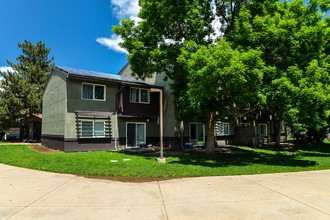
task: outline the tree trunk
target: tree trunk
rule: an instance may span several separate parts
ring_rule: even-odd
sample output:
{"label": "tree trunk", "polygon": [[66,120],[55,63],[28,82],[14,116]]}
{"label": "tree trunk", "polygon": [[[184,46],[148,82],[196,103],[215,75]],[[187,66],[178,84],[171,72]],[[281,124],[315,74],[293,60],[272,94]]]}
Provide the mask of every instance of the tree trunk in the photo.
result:
{"label": "tree trunk", "polygon": [[275,139],[275,145],[276,147],[280,147],[280,141],[282,126],[283,121],[281,120],[277,120],[276,123]]}
{"label": "tree trunk", "polygon": [[214,153],[215,139],[214,131],[216,120],[216,113],[214,112],[212,112],[209,114],[207,127],[208,129],[207,142],[206,149],[206,153],[208,154],[212,154]]}

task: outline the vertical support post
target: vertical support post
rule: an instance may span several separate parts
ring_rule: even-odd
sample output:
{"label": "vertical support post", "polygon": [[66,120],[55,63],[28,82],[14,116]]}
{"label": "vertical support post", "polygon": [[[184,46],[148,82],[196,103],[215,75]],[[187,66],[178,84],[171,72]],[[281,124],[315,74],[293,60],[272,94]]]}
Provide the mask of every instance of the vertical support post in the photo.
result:
{"label": "vertical support post", "polygon": [[160,107],[159,105],[160,111],[160,149],[161,147],[160,152],[160,157],[161,159],[164,158],[163,155],[163,90],[160,89]]}
{"label": "vertical support post", "polygon": [[152,88],[151,87],[150,92],[159,92],[159,115],[160,113],[159,117],[160,135],[160,157],[158,158],[157,159],[159,163],[166,163],[166,158],[164,158],[163,141],[163,90],[161,89],[156,88]]}

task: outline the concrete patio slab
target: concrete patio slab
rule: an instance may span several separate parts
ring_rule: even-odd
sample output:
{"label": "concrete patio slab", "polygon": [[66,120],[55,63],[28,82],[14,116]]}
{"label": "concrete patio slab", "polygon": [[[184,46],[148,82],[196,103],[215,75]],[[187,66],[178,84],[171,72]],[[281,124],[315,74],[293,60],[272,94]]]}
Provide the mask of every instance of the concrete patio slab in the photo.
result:
{"label": "concrete patio slab", "polygon": [[240,176],[233,176],[231,177],[209,177],[189,178],[165,181],[160,182],[161,188],[164,196],[164,200],[166,204],[171,204],[175,203],[181,204],[185,201],[197,200],[201,203],[206,202],[212,202],[210,203],[218,202],[231,201],[252,200],[265,199],[263,198],[272,199],[282,199],[283,197],[277,193],[271,191]]}
{"label": "concrete patio slab", "polygon": [[313,196],[330,195],[329,184],[330,186],[330,174],[328,170],[324,171],[300,172],[274,174],[252,175],[247,175],[243,177],[265,187],[289,196]]}
{"label": "concrete patio slab", "polygon": [[64,185],[58,188],[30,206],[39,207],[47,206],[52,207],[87,207],[91,206],[95,207],[131,206],[162,206],[158,183],[156,182],[142,183],[144,184],[136,183],[125,183],[105,180],[89,179],[81,177],[77,177],[71,180]]}
{"label": "concrete patio slab", "polygon": [[72,175],[64,175],[31,170],[20,168],[16,168],[4,165],[0,165],[1,169],[8,168],[7,172],[0,172],[0,193],[1,197],[0,202],[0,207],[5,207],[9,206],[12,207],[21,206],[21,207],[29,205],[42,197],[71,179],[76,177]]}
{"label": "concrete patio slab", "polygon": [[29,207],[15,215],[10,218],[12,220],[32,220],[36,219],[43,220],[71,220],[73,219],[86,220],[93,219],[91,220],[100,219],[123,219],[146,220],[152,220],[156,219],[158,220],[167,219],[166,216],[165,211],[158,207],[147,206],[143,207],[137,206],[115,206],[111,207]]}
{"label": "concrete patio slab", "polygon": [[88,219],[202,219],[330,219],[330,189],[329,185],[330,170],[294,173],[216,177],[187,178],[139,183],[129,183],[106,180],[86,178],[72,175],[50,173],[20,168],[0,164],[0,219]]}

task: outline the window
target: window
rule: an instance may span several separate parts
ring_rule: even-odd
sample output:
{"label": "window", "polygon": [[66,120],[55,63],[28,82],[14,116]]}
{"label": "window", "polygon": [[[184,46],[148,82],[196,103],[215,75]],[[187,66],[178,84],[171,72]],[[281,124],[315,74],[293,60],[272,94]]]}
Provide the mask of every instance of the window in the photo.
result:
{"label": "window", "polygon": [[201,123],[190,123],[189,126],[189,130],[190,142],[194,144],[192,145],[196,145],[201,146],[205,144],[205,125]]}
{"label": "window", "polygon": [[130,101],[133,103],[149,103],[150,95],[149,90],[145,89],[135,88],[131,88],[130,91]]}
{"label": "window", "polygon": [[258,137],[261,138],[267,137],[267,124],[259,124],[258,127]]}
{"label": "window", "polygon": [[229,123],[223,123],[219,121],[217,123],[216,121],[215,128],[215,136],[220,136],[229,135],[230,133],[229,127]]}
{"label": "window", "polygon": [[87,100],[99,100],[104,101],[105,99],[105,86],[103,85],[91,84],[83,83],[82,86],[82,99]]}
{"label": "window", "polygon": [[89,121],[81,121],[81,137],[105,137],[105,122]]}

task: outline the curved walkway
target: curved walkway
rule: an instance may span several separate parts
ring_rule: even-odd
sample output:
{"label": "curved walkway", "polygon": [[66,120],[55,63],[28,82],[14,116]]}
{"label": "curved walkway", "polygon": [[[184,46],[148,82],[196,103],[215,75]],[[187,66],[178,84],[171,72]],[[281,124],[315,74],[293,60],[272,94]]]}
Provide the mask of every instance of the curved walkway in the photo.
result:
{"label": "curved walkway", "polygon": [[9,166],[0,164],[0,219],[120,219],[227,219],[330,219],[330,170],[307,172],[259,175],[251,175],[220,177],[207,177],[179,179],[141,183],[126,183],[107,180],[92,179],[71,175],[50,173]]}

